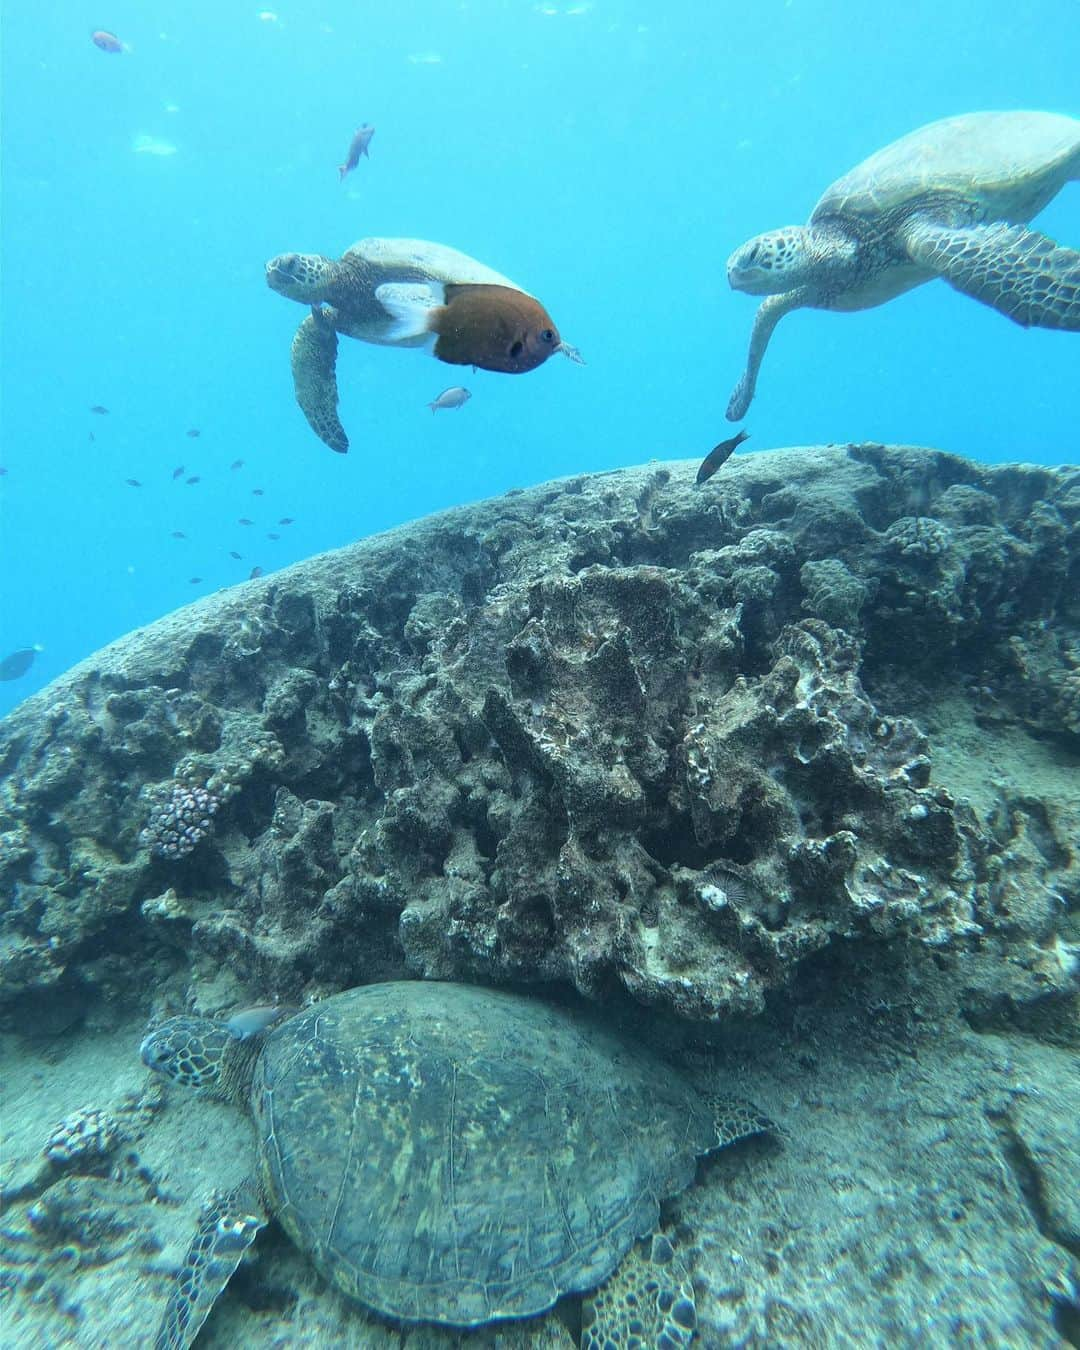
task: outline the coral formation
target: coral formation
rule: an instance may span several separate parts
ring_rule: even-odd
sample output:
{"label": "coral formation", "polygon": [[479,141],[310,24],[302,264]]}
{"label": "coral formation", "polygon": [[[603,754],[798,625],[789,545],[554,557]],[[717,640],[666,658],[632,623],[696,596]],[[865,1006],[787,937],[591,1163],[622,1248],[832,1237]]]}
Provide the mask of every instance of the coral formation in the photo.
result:
{"label": "coral formation", "polygon": [[[984,1024],[1063,1008],[1076,993],[1078,801],[1067,785],[1077,754],[1080,476],[1073,470],[982,466],[934,452],[866,445],[744,456],[699,490],[687,468],[659,466],[565,481],[432,518],[216,597],[109,647],[21,708],[0,727],[0,886],[9,898],[0,947],[0,995],[63,991],[82,1003],[141,992],[147,963],[239,998],[298,1000],[392,974],[567,983],[593,999],[619,988],[699,1022],[760,1010],[812,963],[888,942],[901,963],[934,952],[964,966],[964,1006]],[[1009,774],[1014,750],[1039,768],[1025,785]],[[1009,949],[1005,981],[984,962]]]}
{"label": "coral formation", "polygon": [[222,804],[221,798],[210,792],[204,787],[174,783],[156,791],[147,824],[140,834],[140,843],[147,844],[152,854],[159,857],[180,858],[192,852],[200,841],[208,835],[212,827],[214,817]]}

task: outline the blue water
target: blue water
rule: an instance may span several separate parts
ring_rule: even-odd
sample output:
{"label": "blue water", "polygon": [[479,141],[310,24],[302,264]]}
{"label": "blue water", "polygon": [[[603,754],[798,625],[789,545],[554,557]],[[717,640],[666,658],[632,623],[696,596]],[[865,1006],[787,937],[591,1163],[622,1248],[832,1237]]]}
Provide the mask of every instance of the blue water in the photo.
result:
{"label": "blue water", "polygon": [[[1037,107],[1080,115],[1080,5],[1042,0],[872,6],[857,2],[567,0],[376,0],[291,4],[261,15],[257,3],[54,3],[5,7],[3,34],[3,349],[1,653],[40,642],[44,648],[28,676],[0,686],[0,712],[102,644],[209,591],[432,511],[564,474],[704,453],[732,430],[722,414],[742,366],[756,300],[728,290],[724,260],[751,233],[805,219],[822,188],[868,153],[930,119],[980,108]],[[1021,329],[936,282],[881,308],[856,314],[795,313],[777,329],[748,419],[752,449],[857,438],[925,443],[986,460],[1077,461],[1077,336]],[[432,417],[424,405],[463,374],[420,353],[341,342],[341,414],[354,448],[338,457],[316,440],[292,400],[288,345],[303,310],[266,289],[263,261],[285,250],[339,253],[363,235],[413,235],[452,244],[504,272],[541,298],[588,366],[553,360],[527,376],[464,372],[474,397],[465,409]],[[1070,185],[1038,220],[1045,232],[1080,245],[1080,186]],[[354,127],[375,123],[371,155],[342,186],[336,172]],[[94,28],[111,28],[132,50],[108,56],[89,41]]]}

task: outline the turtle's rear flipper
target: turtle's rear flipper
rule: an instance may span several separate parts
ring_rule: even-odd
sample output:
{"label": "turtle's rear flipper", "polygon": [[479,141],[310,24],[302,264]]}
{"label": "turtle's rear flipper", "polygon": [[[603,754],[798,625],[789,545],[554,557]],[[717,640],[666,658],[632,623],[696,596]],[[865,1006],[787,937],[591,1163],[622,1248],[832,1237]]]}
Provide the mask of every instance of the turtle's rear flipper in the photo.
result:
{"label": "turtle's rear flipper", "polygon": [[296,400],[316,435],[334,451],[345,454],[350,443],[337,415],[338,393],[336,370],[338,339],[331,313],[314,307],[312,313],[299,325],[291,346],[291,361]]}
{"label": "turtle's rear flipper", "polygon": [[935,271],[954,288],[994,308],[1022,325],[1080,331],[1080,252],[1060,246],[1039,232],[1002,223],[956,228],[917,216],[903,232],[912,260]]}
{"label": "turtle's rear flipper", "polygon": [[692,1282],[672,1243],[664,1233],[658,1232],[651,1239],[632,1247],[617,1270],[603,1286],[584,1299],[581,1350],[605,1350],[609,1347],[640,1346],[644,1350],[679,1350],[691,1344],[696,1326],[696,1309]]}
{"label": "turtle's rear flipper", "polygon": [[197,1230],[186,1254],[176,1286],[171,1294],[154,1342],[154,1350],[187,1350],[194,1340],[215,1302],[266,1220],[252,1185],[249,1180],[229,1192],[214,1192],[202,1208]]}

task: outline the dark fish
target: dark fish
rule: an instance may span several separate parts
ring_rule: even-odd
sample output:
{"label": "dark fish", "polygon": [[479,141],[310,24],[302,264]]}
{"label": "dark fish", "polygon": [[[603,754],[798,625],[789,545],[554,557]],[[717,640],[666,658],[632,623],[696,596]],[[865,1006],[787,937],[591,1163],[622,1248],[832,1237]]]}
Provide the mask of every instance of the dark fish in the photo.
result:
{"label": "dark fish", "polygon": [[132,487],[137,488],[142,487],[141,481],[133,478],[129,478],[125,480],[126,484]]}
{"label": "dark fish", "polygon": [[698,486],[708,480],[728,459],[737,447],[748,438],[749,433],[741,429],[735,436],[724,441],[715,446],[702,462],[697,473],[696,482]]}
{"label": "dark fish", "polygon": [[170,533],[173,539],[181,540],[187,538],[186,534],[182,531],[177,530]]}
{"label": "dark fish", "polygon": [[253,495],[260,496],[264,496],[264,490],[260,488],[253,488],[252,491]]}
{"label": "dark fish", "polygon": [[193,585],[200,584],[203,580],[200,576],[197,576],[189,578],[189,584]]}
{"label": "dark fish", "polygon": [[202,480],[199,475],[194,475],[188,477],[185,481],[185,485],[193,485],[198,483]]}
{"label": "dark fish", "polygon": [[107,30],[96,30],[91,33],[91,40],[98,49],[111,54],[119,54],[127,50],[126,45],[114,34]]}
{"label": "dark fish", "polygon": [[285,526],[290,525],[294,522],[294,518],[288,517],[283,517],[279,519],[278,524]]}
{"label": "dark fish", "polygon": [[185,473],[185,466],[179,466],[172,471],[172,478],[175,480],[179,478]]}
{"label": "dark fish", "polygon": [[279,533],[273,532],[267,532],[267,538],[271,540],[280,540],[281,536]]}
{"label": "dark fish", "polygon": [[249,573],[249,579],[255,579],[263,575],[263,568],[260,566],[254,566]]}
{"label": "dark fish", "polygon": [[243,467],[244,463],[244,459],[236,459],[231,463],[230,468],[232,470],[237,470]]}
{"label": "dark fish", "polygon": [[229,555],[232,559],[237,560],[242,560],[242,555],[235,551],[230,551]]}
{"label": "dark fish", "polygon": [[89,410],[91,413],[99,415],[109,415],[109,409],[101,405],[92,405]]}
{"label": "dark fish", "polygon": [[186,436],[190,438],[198,438],[201,434],[200,429],[192,428],[186,431]]}
{"label": "dark fish", "polygon": [[248,518],[239,518],[238,523],[245,526],[250,526],[254,524],[252,520]]}
{"label": "dark fish", "polygon": [[535,299],[509,286],[469,283],[443,286],[443,305],[436,305],[394,294],[393,287],[384,288],[378,300],[397,322],[392,333],[393,342],[435,333],[434,355],[444,362],[505,373],[523,373],[541,366],[554,352],[564,350],[560,335],[545,308]]}
{"label": "dark fish", "polygon": [[365,123],[355,131],[349,145],[345,162],[338,166],[339,176],[339,181],[344,180],[348,173],[357,167],[361,155],[369,157],[368,147],[375,131],[374,126]]}
{"label": "dark fish", "polygon": [[29,671],[40,648],[36,646],[28,648],[16,650],[0,661],[0,681],[10,681],[21,677]]}

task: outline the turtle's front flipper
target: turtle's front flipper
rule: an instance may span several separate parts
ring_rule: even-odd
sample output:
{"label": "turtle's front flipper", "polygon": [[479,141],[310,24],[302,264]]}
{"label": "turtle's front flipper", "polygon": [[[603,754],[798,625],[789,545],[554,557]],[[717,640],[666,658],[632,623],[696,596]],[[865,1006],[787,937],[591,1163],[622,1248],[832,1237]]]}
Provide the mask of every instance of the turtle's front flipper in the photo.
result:
{"label": "turtle's front flipper", "polygon": [[187,1251],[177,1284],[170,1297],[154,1342],[154,1350],[188,1350],[215,1302],[266,1220],[252,1182],[248,1181],[228,1192],[214,1192],[203,1207],[196,1233]]}
{"label": "turtle's front flipper", "polygon": [[696,1308],[692,1282],[670,1239],[664,1233],[657,1233],[652,1239],[632,1247],[615,1273],[593,1294],[584,1300],[581,1350],[606,1350],[610,1347],[639,1346],[644,1350],[679,1350],[691,1344],[696,1328]]}
{"label": "turtle's front flipper", "polygon": [[737,421],[743,418],[753,398],[760,366],[775,326],[783,316],[792,310],[811,303],[808,290],[801,288],[767,297],[758,308],[754,322],[748,352],[746,369],[730,398],[726,413],[727,420]]}
{"label": "turtle's front flipper", "polygon": [[292,342],[291,360],[296,400],[316,435],[334,451],[345,454],[350,443],[337,415],[338,395],[336,368],[338,338],[333,319],[333,312],[314,307],[311,313],[299,326]]}
{"label": "turtle's front flipper", "polygon": [[1060,246],[1039,232],[1002,223],[956,228],[915,216],[903,232],[911,259],[934,270],[954,288],[992,307],[1022,325],[1080,331],[1080,252]]}

